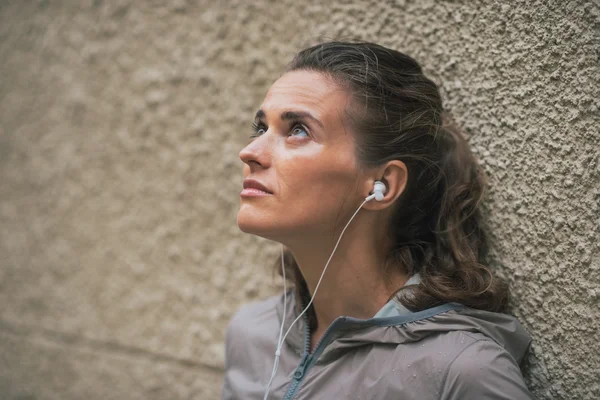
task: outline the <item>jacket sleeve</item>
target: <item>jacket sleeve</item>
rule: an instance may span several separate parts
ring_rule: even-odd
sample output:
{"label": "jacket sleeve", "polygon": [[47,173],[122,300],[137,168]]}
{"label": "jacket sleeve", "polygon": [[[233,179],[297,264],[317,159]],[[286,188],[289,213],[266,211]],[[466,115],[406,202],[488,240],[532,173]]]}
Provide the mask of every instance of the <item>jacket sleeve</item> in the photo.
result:
{"label": "jacket sleeve", "polygon": [[442,386],[440,399],[447,400],[529,400],[533,399],[525,384],[518,365],[509,353],[496,343],[490,340],[479,340],[472,344],[456,357],[449,367]]}
{"label": "jacket sleeve", "polygon": [[230,380],[231,358],[231,347],[232,323],[230,322],[227,327],[225,335],[225,354],[224,373],[223,380],[221,388],[221,400],[232,400],[233,396],[232,389],[229,380]]}

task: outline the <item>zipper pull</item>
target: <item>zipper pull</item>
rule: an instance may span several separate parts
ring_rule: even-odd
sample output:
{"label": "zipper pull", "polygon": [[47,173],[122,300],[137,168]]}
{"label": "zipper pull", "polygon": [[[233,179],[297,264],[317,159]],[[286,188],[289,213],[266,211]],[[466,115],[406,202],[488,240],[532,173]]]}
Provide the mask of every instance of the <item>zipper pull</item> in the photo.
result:
{"label": "zipper pull", "polygon": [[294,373],[294,378],[298,380],[301,379],[304,375],[309,359],[310,358],[308,353],[305,353],[299,365]]}

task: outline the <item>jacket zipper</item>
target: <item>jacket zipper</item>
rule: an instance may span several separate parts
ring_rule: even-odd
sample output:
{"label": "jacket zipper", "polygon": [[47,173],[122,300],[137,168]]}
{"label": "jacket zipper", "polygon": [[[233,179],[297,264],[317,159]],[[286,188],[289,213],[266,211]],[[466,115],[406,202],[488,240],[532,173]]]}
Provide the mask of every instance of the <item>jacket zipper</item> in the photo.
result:
{"label": "jacket zipper", "polygon": [[346,317],[338,317],[327,329],[317,344],[313,353],[310,353],[310,335],[308,321],[305,315],[304,319],[305,325],[304,333],[305,337],[304,346],[304,351],[303,356],[299,365],[296,369],[293,376],[293,380],[282,400],[292,400],[295,396],[304,377],[308,371],[315,363],[322,351],[321,347],[330,334],[333,330],[338,320],[345,321]]}
{"label": "jacket zipper", "polygon": [[306,367],[308,363],[310,356],[310,335],[309,328],[308,319],[305,314],[303,318],[304,322],[304,346],[303,355],[299,365],[296,369],[293,375],[293,379],[284,396],[282,400],[288,400],[292,399],[306,371]]}

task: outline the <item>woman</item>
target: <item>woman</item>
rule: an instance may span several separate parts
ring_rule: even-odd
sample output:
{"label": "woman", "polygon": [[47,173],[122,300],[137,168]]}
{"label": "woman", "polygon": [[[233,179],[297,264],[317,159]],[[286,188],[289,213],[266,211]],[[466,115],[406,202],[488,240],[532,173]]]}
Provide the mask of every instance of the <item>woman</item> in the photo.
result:
{"label": "woman", "polygon": [[423,75],[420,65],[407,55],[375,44],[331,42],[304,49],[296,56],[285,73],[270,88],[256,116],[251,142],[240,152],[245,177],[237,223],[242,231],[282,243],[282,272],[292,279],[296,290],[242,308],[231,320],[226,336],[226,367],[222,399],[530,399],[518,366],[531,340],[515,318],[500,313],[507,302],[507,288],[483,262],[486,244],[479,207],[484,191],[484,177],[460,133],[443,121],[443,109],[438,86]]}

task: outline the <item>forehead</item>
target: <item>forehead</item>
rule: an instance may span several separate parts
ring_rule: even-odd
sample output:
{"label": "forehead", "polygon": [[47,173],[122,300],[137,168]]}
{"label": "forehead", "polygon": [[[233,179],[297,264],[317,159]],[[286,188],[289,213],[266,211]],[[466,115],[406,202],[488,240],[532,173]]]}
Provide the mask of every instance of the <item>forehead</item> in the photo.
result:
{"label": "forehead", "polygon": [[343,89],[329,77],[319,72],[299,70],[300,71],[292,71],[285,74],[273,83],[266,96],[261,107],[267,114],[271,111],[294,109],[300,111],[304,110],[309,111],[317,118],[323,121],[334,116],[340,117],[340,112],[346,107],[349,97]]}

